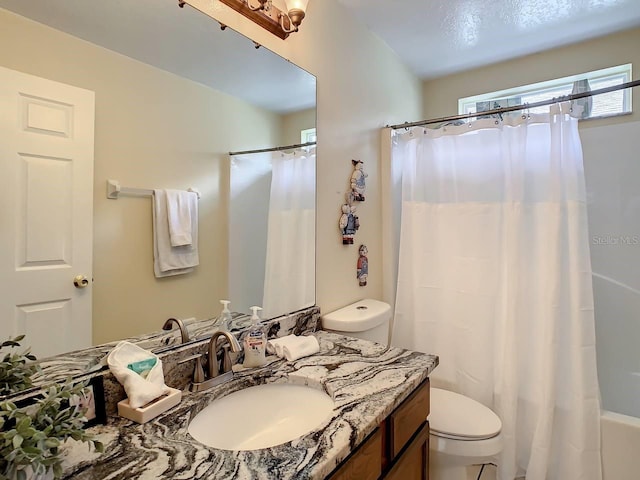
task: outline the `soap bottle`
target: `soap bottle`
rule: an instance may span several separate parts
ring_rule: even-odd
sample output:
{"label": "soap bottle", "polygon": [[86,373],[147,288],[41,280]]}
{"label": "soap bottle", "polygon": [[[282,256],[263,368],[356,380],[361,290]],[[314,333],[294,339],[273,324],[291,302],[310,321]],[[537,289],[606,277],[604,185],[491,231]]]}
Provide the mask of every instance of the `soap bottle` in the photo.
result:
{"label": "soap bottle", "polygon": [[254,305],[251,309],[253,313],[251,320],[252,324],[244,338],[243,342],[244,352],[244,359],[243,366],[246,368],[263,366],[266,362],[265,357],[266,345],[267,341],[264,329],[259,323],[260,319],[258,315],[258,311],[263,309]]}
{"label": "soap bottle", "polygon": [[229,307],[230,301],[226,300],[220,300],[220,302],[223,306],[221,313],[216,323],[220,330],[230,331],[231,327],[232,317],[231,313],[228,307]]}

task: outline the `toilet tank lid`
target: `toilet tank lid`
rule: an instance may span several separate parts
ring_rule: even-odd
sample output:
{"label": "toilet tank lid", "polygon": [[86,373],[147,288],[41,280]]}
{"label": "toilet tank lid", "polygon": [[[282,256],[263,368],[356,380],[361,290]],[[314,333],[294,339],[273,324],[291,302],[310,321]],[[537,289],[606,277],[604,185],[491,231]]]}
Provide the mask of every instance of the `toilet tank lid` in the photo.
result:
{"label": "toilet tank lid", "polygon": [[391,306],[384,302],[372,299],[364,299],[329,313],[321,315],[323,329],[345,332],[360,332],[372,329],[385,322],[389,321],[391,317]]}
{"label": "toilet tank lid", "polygon": [[430,388],[430,413],[428,418],[431,430],[435,433],[440,433],[452,436],[480,440],[494,437],[501,431],[502,423],[500,419],[492,410],[480,403],[468,397],[446,390]]}

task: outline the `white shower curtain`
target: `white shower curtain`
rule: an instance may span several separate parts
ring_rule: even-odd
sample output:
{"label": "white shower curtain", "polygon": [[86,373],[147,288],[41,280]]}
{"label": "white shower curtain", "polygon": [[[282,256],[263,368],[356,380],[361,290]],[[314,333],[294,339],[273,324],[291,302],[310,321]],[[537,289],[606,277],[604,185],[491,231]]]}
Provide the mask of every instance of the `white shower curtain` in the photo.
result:
{"label": "white shower curtain", "polygon": [[500,122],[486,118],[469,125],[427,130],[418,127],[394,138],[393,161],[402,163],[402,209],[397,296],[392,341],[393,345],[440,355],[440,364],[432,376],[433,384],[463,393],[494,409],[503,421],[504,450],[498,461],[498,478],[505,480],[526,474],[528,480],[601,480],[598,384],[597,386],[593,303],[581,145],[576,121],[565,104],[553,106],[549,114],[520,117]]}
{"label": "white shower curtain", "polygon": [[275,315],[280,315],[315,304],[315,147],[297,149],[292,153],[275,152],[272,157],[272,177],[269,209],[267,245],[263,302],[263,318],[270,318]]}

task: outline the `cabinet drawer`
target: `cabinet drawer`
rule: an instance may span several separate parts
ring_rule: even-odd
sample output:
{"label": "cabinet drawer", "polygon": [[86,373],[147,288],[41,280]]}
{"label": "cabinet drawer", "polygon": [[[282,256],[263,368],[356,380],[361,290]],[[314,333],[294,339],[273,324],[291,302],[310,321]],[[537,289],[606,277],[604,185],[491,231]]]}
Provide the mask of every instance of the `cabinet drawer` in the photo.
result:
{"label": "cabinet drawer", "polygon": [[392,413],[390,417],[391,442],[391,455],[393,459],[399,453],[407,442],[426,420],[429,413],[429,380],[427,379]]}
{"label": "cabinet drawer", "polygon": [[330,480],[377,480],[382,472],[382,434],[380,429],[377,429],[357,450],[353,455],[349,458],[330,476]]}
{"label": "cabinet drawer", "polygon": [[399,458],[385,477],[385,480],[428,480],[429,428],[428,422],[426,422],[416,435],[411,443]]}

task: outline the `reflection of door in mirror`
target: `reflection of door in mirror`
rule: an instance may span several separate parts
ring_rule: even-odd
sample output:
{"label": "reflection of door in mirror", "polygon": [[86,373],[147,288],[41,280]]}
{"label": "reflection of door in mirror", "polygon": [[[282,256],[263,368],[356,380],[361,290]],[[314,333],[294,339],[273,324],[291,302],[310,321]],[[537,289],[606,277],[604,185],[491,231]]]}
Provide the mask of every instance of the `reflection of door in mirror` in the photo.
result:
{"label": "reflection of door in mirror", "polygon": [[[141,0],[134,2],[88,2],[81,0],[0,0],[0,43],[13,47],[0,49],[0,66],[95,92],[95,125],[93,217],[93,283],[83,290],[72,287],[73,276],[83,274],[90,279],[89,270],[70,271],[69,284],[75,293],[92,291],[93,343],[98,344],[157,331],[168,317],[208,319],[219,313],[219,299],[230,297],[234,311],[234,299],[229,293],[229,216],[234,204],[229,204],[229,151],[298,144],[301,130],[315,127],[315,77],[262,47],[256,51],[252,42],[229,29],[222,32],[216,22],[192,9],[180,9],[173,1]],[[123,197],[117,200],[107,199],[105,188],[108,179],[116,179],[125,187],[175,189],[198,188],[202,195],[199,205],[199,228],[200,264],[193,273],[175,278],[155,279],[153,272],[151,197]],[[253,218],[257,224],[268,219]],[[0,304],[7,299],[0,293]],[[126,23],[121,19],[126,8]]]}
{"label": "reflection of door in mirror", "polygon": [[229,286],[230,296],[235,299],[237,309],[247,309],[252,305],[262,305],[265,319],[314,305],[315,298],[315,147],[304,147],[272,152],[261,152],[233,155],[231,159],[231,204],[229,228],[230,241],[229,252]]}
{"label": "reflection of door in mirror", "polygon": [[[94,129],[94,93],[89,91],[0,67],[0,96],[4,121],[0,130],[0,170],[5,181],[0,190],[0,212],[2,239],[0,245],[0,284],[2,288],[2,300],[0,304],[0,329],[4,338],[25,334],[32,353],[38,357],[45,357],[91,346],[91,279],[93,155]],[[74,275],[80,272],[80,280],[75,280]]]}

